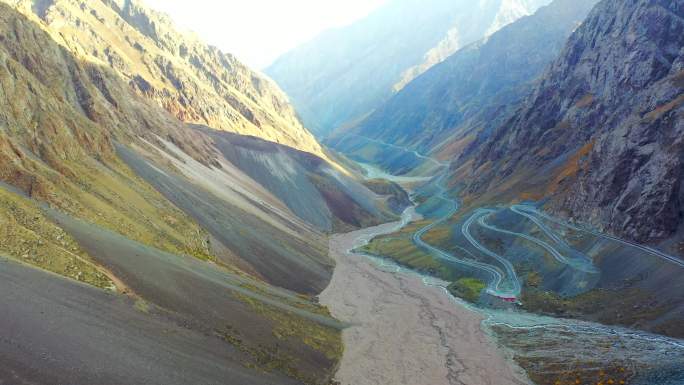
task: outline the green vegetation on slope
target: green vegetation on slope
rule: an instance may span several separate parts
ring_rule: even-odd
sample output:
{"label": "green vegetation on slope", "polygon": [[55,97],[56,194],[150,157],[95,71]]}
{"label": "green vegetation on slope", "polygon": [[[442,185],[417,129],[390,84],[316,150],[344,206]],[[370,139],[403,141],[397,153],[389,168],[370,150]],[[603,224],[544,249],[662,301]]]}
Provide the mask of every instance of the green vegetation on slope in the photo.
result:
{"label": "green vegetation on slope", "polygon": [[429,274],[448,280],[452,279],[451,272],[445,266],[441,264],[429,253],[417,247],[413,242],[412,238],[413,234],[428,223],[423,221],[410,224],[403,228],[400,232],[377,237],[371,241],[368,245],[361,247],[359,251],[375,256],[389,258],[401,265],[424,273]]}
{"label": "green vegetation on slope", "polygon": [[87,255],[79,246],[74,239],[44,216],[42,212],[34,203],[0,187],[0,253],[7,256],[58,274],[101,288],[110,289],[114,287],[114,283],[100,270],[95,266]]}
{"label": "green vegetation on slope", "polygon": [[482,281],[478,279],[472,278],[462,278],[450,284],[448,287],[449,292],[453,295],[464,299],[470,302],[476,302],[479,298],[482,292],[486,288],[486,284]]}
{"label": "green vegetation on slope", "polygon": [[[275,338],[282,341],[294,339],[300,341],[311,349],[324,354],[330,362],[337,362],[342,358],[343,348],[341,330],[336,329],[276,308],[258,300],[238,293],[233,293],[236,297],[247,304],[257,313],[273,321],[274,325],[272,333]],[[318,384],[322,382],[320,378],[312,378],[310,374],[297,368],[298,358],[287,355],[280,351],[277,343],[273,346],[261,346],[257,349],[251,348],[244,344],[233,334],[228,333],[225,339],[252,356],[257,364],[257,368],[268,371],[277,370],[285,373],[289,376],[302,381],[307,384]],[[327,309],[323,307],[318,307],[317,314],[328,314]],[[335,373],[330,372],[330,378]]]}

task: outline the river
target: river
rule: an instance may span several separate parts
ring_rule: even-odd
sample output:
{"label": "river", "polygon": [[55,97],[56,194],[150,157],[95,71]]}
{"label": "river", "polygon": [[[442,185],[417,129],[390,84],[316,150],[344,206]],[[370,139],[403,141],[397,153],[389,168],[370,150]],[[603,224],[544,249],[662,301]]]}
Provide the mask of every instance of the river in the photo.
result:
{"label": "river", "polygon": [[428,285],[424,276],[389,265],[384,261],[352,253],[351,250],[364,244],[377,235],[392,233],[411,221],[420,219],[412,207],[405,211],[401,221],[333,236],[330,241],[331,256],[338,262],[330,284],[320,297],[321,303],[328,306],[335,318],[352,325],[343,332],[345,351],[336,378],[344,385],[452,385],[456,384],[501,385],[519,385],[528,383],[523,371],[514,365],[496,345],[494,341],[481,327],[483,316],[458,304],[444,292],[443,285]]}
{"label": "river", "polygon": [[[536,315],[519,310],[498,310],[475,307],[451,296],[446,289],[447,283],[398,266],[387,260],[351,252],[379,235],[396,232],[411,222],[422,219],[413,206],[404,212],[400,221],[332,236],[330,240],[330,252],[337,265],[330,284],[320,297],[321,303],[327,306],[335,318],[352,325],[343,331],[345,350],[336,378],[342,385],[442,385],[503,385],[532,383],[525,372],[509,358],[514,354],[536,368],[536,374],[543,373],[547,376],[577,375],[579,367],[583,374],[604,373],[603,368],[613,368],[616,379],[622,378],[629,384],[652,384],[655,375],[659,384],[684,384],[684,341],[625,328],[607,326],[595,323]],[[426,244],[427,248],[438,257],[452,259],[457,257]],[[399,183],[406,182],[390,175],[367,169],[371,177],[385,177]],[[413,239],[420,241],[423,230],[418,230]]]}

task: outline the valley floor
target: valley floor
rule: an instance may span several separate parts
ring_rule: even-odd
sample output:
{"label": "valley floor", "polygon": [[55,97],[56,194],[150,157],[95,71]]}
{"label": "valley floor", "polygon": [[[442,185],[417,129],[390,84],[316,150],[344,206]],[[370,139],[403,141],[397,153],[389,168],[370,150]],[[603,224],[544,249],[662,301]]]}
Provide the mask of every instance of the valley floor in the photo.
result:
{"label": "valley floor", "polygon": [[335,318],[353,325],[343,332],[345,351],[336,378],[342,385],[401,384],[417,385],[490,384],[503,385],[528,383],[524,374],[510,362],[481,328],[482,316],[456,304],[444,293],[443,288],[424,285],[423,277],[416,274],[388,271],[371,259],[349,252],[377,235],[393,232],[417,215],[410,208],[402,221],[333,236],[330,242],[331,255],[338,263],[330,285],[320,296],[321,303],[328,306]]}

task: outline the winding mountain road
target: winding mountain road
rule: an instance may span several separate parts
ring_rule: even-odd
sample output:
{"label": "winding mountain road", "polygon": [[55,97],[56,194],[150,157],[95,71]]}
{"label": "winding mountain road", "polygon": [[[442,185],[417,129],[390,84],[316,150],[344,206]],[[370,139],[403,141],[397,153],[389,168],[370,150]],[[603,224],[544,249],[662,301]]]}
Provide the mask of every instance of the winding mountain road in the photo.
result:
{"label": "winding mountain road", "polygon": [[470,216],[462,226],[461,231],[464,237],[477,249],[484,254],[493,258],[503,265],[506,271],[508,281],[510,286],[507,291],[501,291],[497,286],[497,290],[489,292],[491,294],[499,297],[508,298],[516,298],[520,296],[521,290],[521,284],[514,267],[510,261],[504,257],[488,249],[473,237],[470,231],[471,225],[477,220],[492,213],[492,210],[477,209],[474,214]]}
{"label": "winding mountain road", "polygon": [[598,269],[592,265],[590,261],[579,261],[568,259],[552,246],[548,243],[544,241],[526,234],[516,232],[502,229],[498,227],[488,224],[486,221],[489,215],[481,216],[478,220],[478,224],[483,227],[492,231],[504,234],[522,238],[544,249],[560,263],[571,267],[577,270],[589,273],[599,273]]}
{"label": "winding mountain road", "polygon": [[[632,247],[660,258],[684,268],[684,261],[676,257],[667,254],[659,250],[646,246],[642,245],[613,236],[589,229],[576,226],[559,219],[550,216],[529,205],[514,205],[511,209],[520,214],[532,219],[535,215],[557,224],[576,231],[593,235],[602,238],[617,242],[626,246]],[[538,218],[535,222],[545,231],[546,226]]]}
{"label": "winding mountain road", "polygon": [[418,158],[432,163],[440,167],[448,166],[448,163],[442,162],[436,159],[426,155],[420,153],[415,150],[411,150],[404,147],[393,144],[387,143],[380,140],[361,135],[355,134],[349,134],[363,139],[364,139],[373,143],[379,144],[383,146],[396,149],[406,153],[410,153]]}
{"label": "winding mountain road", "polygon": [[[448,221],[459,209],[459,205],[455,200],[448,197],[448,192],[444,183],[447,174],[445,169],[436,184],[438,191],[436,197],[446,202],[449,207],[447,213],[437,220],[420,229],[412,235],[412,240],[417,246],[426,250],[438,258],[480,270],[491,276],[492,279],[487,283],[487,292],[494,296],[502,298],[516,298],[520,295],[521,289],[521,285],[514,268],[510,262],[503,257],[497,254],[492,252],[479,243],[470,233],[469,229],[472,221],[465,223],[462,228],[462,233],[471,245],[484,254],[497,260],[506,270],[505,275],[497,266],[473,260],[460,258],[446,251],[429,244],[423,240],[423,236],[430,231],[440,225]],[[462,250],[474,258],[474,255],[463,248]]]}
{"label": "winding mountain road", "polygon": [[[413,244],[427,251],[437,258],[454,263],[480,270],[492,278],[487,284],[487,292],[493,296],[510,299],[519,297],[521,290],[521,284],[513,266],[507,259],[487,249],[470,234],[469,228],[472,222],[466,222],[467,228],[462,230],[463,234],[470,244],[482,253],[495,259],[505,268],[505,274],[498,266],[478,261],[472,253],[465,249],[457,247],[464,252],[474,258],[472,259],[460,258],[453,254],[432,245],[423,240],[423,236],[430,231],[453,217],[460,207],[456,200],[449,197],[445,181],[449,164],[406,148],[359,135],[354,135],[375,143],[397,149],[404,152],[412,153],[418,158],[432,162],[442,170],[435,184],[438,190],[434,196],[447,204],[448,210],[442,217],[415,232],[412,237]],[[386,174],[387,179],[397,182],[401,182],[401,178]],[[407,223],[403,223],[397,230],[404,227]]]}
{"label": "winding mountain road", "polygon": [[431,245],[422,239],[424,235],[453,216],[459,207],[455,205],[454,209],[449,211],[446,215],[439,220],[428,225],[415,232],[412,238],[414,244],[430,252],[435,256],[444,260],[484,271],[490,275],[492,279],[488,285],[488,292],[493,295],[506,297],[512,294],[500,289],[504,280],[504,274],[495,266],[476,261],[474,255],[465,249],[460,249],[474,258],[471,260],[458,258],[447,252]]}

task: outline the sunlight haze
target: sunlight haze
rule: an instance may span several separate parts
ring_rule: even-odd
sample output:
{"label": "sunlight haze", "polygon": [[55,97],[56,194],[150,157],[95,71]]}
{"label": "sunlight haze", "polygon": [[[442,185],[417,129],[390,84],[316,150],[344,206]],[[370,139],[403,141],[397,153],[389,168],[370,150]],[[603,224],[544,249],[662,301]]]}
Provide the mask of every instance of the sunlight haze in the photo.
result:
{"label": "sunlight haze", "polygon": [[151,7],[169,14],[180,27],[194,31],[205,41],[235,55],[240,59],[256,69],[262,69],[267,66],[280,55],[293,48],[310,40],[322,31],[332,28],[343,26],[365,16],[387,0],[293,0],[289,1],[269,0],[238,1],[186,0],[143,0]]}
{"label": "sunlight haze", "polygon": [[684,0],[0,0],[0,385],[640,385],[684,385]]}

